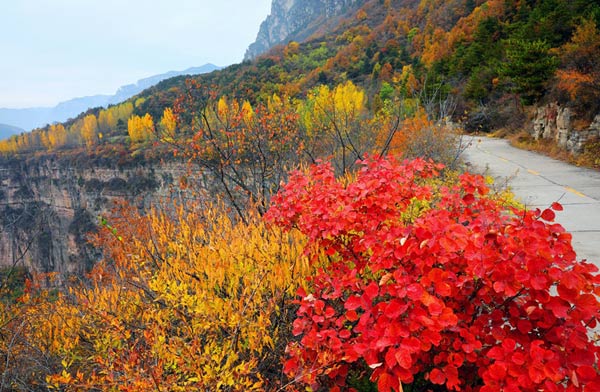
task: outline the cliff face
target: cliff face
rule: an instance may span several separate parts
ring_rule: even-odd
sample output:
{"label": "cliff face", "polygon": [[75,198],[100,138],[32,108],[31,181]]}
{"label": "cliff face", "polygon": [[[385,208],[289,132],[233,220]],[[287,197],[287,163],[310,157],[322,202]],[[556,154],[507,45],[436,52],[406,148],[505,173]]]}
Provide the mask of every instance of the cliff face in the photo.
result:
{"label": "cliff face", "polygon": [[290,41],[301,41],[306,39],[326,23],[333,23],[340,17],[356,9],[367,1],[363,0],[273,0],[270,14],[261,25],[256,41],[250,45],[245,54],[245,60],[251,60],[278,44]]}
{"label": "cliff face", "polygon": [[51,158],[29,161],[12,159],[0,162],[0,268],[13,265],[23,265],[31,271],[42,272],[57,272],[63,274],[81,274],[91,267],[101,254],[87,242],[87,234],[97,228],[98,217],[108,211],[116,199],[124,199],[134,202],[141,208],[168,194],[170,185],[184,174],[185,167],[174,165],[143,165],[123,169],[107,167],[75,168]]}
{"label": "cliff face", "polygon": [[576,130],[573,126],[573,114],[570,108],[561,106],[555,103],[553,103],[540,107],[536,110],[531,131],[534,139],[551,139],[560,147],[574,153],[581,153],[586,142],[600,137],[600,114],[596,115],[593,122],[589,126],[584,129]]}

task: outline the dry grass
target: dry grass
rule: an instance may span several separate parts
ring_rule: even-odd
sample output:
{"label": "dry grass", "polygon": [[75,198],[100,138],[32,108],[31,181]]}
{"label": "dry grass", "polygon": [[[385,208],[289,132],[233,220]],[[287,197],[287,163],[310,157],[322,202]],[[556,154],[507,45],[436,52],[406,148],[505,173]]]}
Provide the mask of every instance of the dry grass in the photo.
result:
{"label": "dry grass", "polygon": [[559,147],[554,141],[545,139],[535,140],[527,131],[523,131],[516,134],[511,135],[507,138],[514,147],[536,152],[550,157],[559,160],[579,166],[600,170],[600,140],[594,140],[587,142],[584,148],[584,152],[580,154],[573,154]]}

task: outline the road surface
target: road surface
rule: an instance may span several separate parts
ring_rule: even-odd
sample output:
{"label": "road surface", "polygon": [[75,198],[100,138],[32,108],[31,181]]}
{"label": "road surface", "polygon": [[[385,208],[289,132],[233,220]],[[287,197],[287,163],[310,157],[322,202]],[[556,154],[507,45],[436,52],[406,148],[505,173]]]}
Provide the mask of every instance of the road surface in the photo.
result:
{"label": "road surface", "polygon": [[600,172],[588,169],[581,168],[531,152],[511,147],[506,140],[482,137],[474,137],[462,156],[472,171],[488,174],[494,177],[497,184],[506,182],[516,196],[528,208],[548,208],[555,200],[563,205],[565,211],[557,212],[556,221],[562,224],[573,236],[573,245],[579,260],[586,259],[600,267]]}

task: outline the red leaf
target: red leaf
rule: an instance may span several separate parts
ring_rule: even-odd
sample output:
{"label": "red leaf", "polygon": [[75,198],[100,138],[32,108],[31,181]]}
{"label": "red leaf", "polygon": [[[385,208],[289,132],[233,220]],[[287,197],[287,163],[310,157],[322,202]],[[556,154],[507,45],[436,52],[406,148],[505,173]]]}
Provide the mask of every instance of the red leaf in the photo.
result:
{"label": "red leaf", "polygon": [[597,379],[598,375],[597,371],[591,366],[585,365],[583,366],[579,366],[576,370],[578,377],[580,382],[584,382],[585,383]]}
{"label": "red leaf", "polygon": [[521,352],[515,352],[511,357],[511,361],[515,364],[519,366],[525,364],[526,360],[526,356]]}
{"label": "red leaf", "polygon": [[346,312],[346,318],[350,321],[352,322],[357,320],[360,318],[355,310],[350,310]]}
{"label": "red leaf", "polygon": [[429,379],[433,384],[442,385],[446,382],[446,378],[443,372],[436,368],[432,370],[429,374]]}
{"label": "red leaf", "polygon": [[542,212],[541,217],[541,218],[545,220],[550,222],[554,221],[555,217],[555,213],[553,210],[549,209],[546,209]]}
{"label": "red leaf", "polygon": [[391,319],[395,319],[404,314],[408,308],[408,305],[397,300],[392,300],[387,306],[385,311],[385,315],[389,318]]}
{"label": "red leaf", "polygon": [[379,391],[387,392],[399,389],[399,380],[395,377],[384,371],[379,377],[377,381],[378,392]]}
{"label": "red leaf", "polygon": [[413,366],[413,361],[410,354],[407,350],[402,349],[395,351],[395,357],[397,362],[399,366],[405,369],[409,369]]}
{"label": "red leaf", "polygon": [[569,355],[569,362],[576,366],[592,366],[595,361],[595,357],[594,352],[589,350],[583,349],[578,349]]}
{"label": "red leaf", "polygon": [[348,310],[355,310],[360,307],[362,302],[361,297],[355,296],[351,296],[345,301],[344,306],[344,308]]}
{"label": "red leaf", "polygon": [[488,373],[491,378],[498,381],[504,380],[506,376],[506,365],[502,363],[495,363],[491,365],[490,365],[488,369]]}
{"label": "red leaf", "polygon": [[475,202],[475,198],[474,195],[469,193],[470,194],[466,194],[463,198],[464,203],[468,205],[470,205],[474,203]]}
{"label": "red leaf", "polygon": [[563,318],[567,317],[568,311],[570,308],[569,304],[565,301],[557,297],[552,297],[546,306],[550,310],[552,311],[555,316],[559,318]]}
{"label": "red leaf", "polygon": [[285,362],[283,370],[285,374],[293,374],[298,368],[298,362],[296,358],[290,358]]}
{"label": "red leaf", "polygon": [[351,332],[347,329],[344,329],[339,332],[339,337],[343,339],[347,339],[351,336]]}
{"label": "red leaf", "polygon": [[371,282],[367,287],[364,292],[367,302],[372,302],[374,298],[378,295],[379,291],[379,287],[377,283],[378,282]]}
{"label": "red leaf", "polygon": [[553,210],[558,211],[563,211],[563,207],[560,203],[556,202],[554,202],[551,207]]}

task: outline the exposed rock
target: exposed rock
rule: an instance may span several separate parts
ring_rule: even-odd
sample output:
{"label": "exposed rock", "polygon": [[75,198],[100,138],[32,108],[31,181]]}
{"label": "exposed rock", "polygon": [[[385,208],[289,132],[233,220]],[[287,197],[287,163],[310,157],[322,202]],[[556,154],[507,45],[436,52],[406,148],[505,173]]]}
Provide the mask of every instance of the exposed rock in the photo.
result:
{"label": "exposed rock", "polygon": [[365,2],[365,0],[273,0],[270,14],[261,25],[255,42],[248,47],[245,56],[245,60],[251,60],[264,53],[274,46],[291,41],[303,41],[311,35],[325,23],[332,23],[338,17],[354,10]]}
{"label": "exposed rock", "polygon": [[140,209],[169,194],[170,185],[186,173],[186,166],[174,164],[141,165],[127,168],[105,167],[74,168],[54,159],[38,159],[30,161],[12,159],[0,161],[0,267],[18,264],[36,272],[57,272],[64,275],[84,273],[100,256],[99,251],[87,242],[88,233],[97,229],[98,216],[105,214],[118,198],[133,201]]}
{"label": "exposed rock", "polygon": [[562,107],[555,103],[553,103],[537,108],[533,122],[532,136],[536,139],[552,139],[561,147],[572,153],[581,153],[586,142],[591,139],[600,137],[600,115],[597,115],[592,123],[586,129],[580,130],[574,129],[572,121],[572,112],[570,108],[566,107]]}

